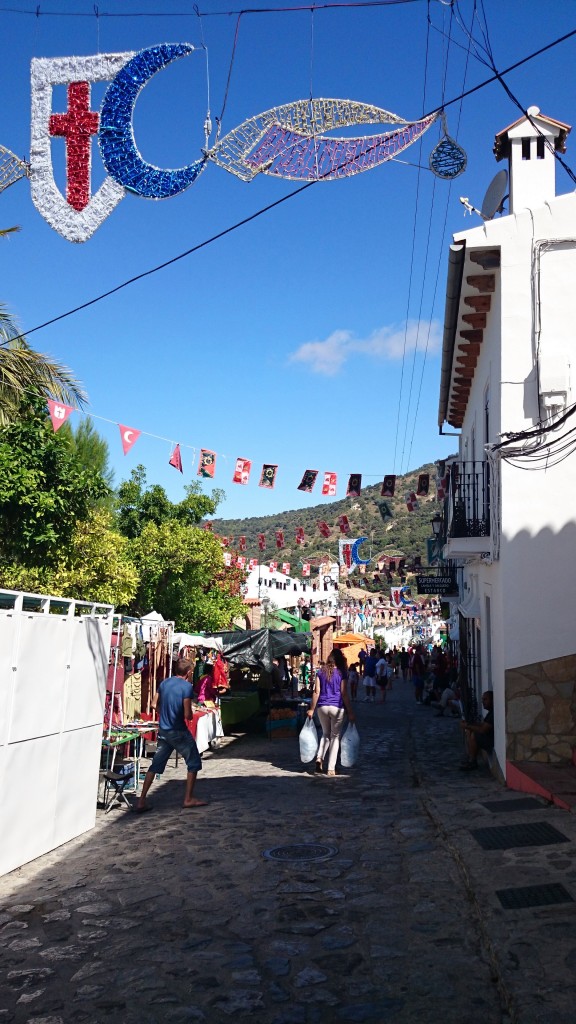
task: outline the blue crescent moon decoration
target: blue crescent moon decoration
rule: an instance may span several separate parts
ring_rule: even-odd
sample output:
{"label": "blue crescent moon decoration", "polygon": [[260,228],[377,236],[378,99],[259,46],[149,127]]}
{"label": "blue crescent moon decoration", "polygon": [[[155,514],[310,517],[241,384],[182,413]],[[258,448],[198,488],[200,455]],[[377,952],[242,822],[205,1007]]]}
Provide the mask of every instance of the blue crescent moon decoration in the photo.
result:
{"label": "blue crescent moon decoration", "polygon": [[133,112],[135,103],[144,85],[160,70],[175,60],[193,52],[195,48],[190,43],[176,44],[163,44],[142,50],[127,62],[108,87],[102,104],[98,137],[101,156],[109,175],[118,183],[131,192],[146,198],[162,199],[173,196],[187,189],[196,179],[206,164],[206,158],[202,158],[184,168],[175,169],[161,169],[143,160],[136,145],[133,128]]}
{"label": "blue crescent moon decoration", "polygon": [[366,565],[370,563],[370,559],[361,559],[358,550],[360,545],[369,539],[366,537],[362,537],[355,540],[352,545],[352,549],[351,553],[352,561],[357,565]]}

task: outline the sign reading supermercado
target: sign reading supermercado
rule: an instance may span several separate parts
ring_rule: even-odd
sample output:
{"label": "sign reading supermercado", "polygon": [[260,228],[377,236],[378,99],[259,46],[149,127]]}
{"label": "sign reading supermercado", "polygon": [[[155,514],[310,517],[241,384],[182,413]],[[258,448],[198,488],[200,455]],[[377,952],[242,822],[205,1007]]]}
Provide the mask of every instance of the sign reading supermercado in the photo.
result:
{"label": "sign reading supermercado", "polygon": [[417,594],[447,595],[452,594],[457,595],[458,589],[456,579],[453,574],[445,575],[416,575]]}

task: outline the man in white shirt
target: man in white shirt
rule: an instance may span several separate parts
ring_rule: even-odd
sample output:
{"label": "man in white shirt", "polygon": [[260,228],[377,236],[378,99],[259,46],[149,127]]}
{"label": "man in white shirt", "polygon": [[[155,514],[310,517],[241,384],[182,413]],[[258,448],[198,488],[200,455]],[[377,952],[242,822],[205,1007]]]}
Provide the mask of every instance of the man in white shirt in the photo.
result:
{"label": "man in white shirt", "polygon": [[376,682],[380,690],[383,703],[386,699],[388,684],[388,663],[382,653],[376,665]]}

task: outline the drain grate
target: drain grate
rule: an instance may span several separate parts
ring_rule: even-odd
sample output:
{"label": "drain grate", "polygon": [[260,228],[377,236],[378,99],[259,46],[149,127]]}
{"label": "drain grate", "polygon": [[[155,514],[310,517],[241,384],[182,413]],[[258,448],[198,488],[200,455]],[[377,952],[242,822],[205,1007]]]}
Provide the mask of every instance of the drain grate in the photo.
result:
{"label": "drain grate", "polygon": [[278,861],[315,861],[326,860],[333,856],[338,852],[336,848],[328,846],[313,844],[293,844],[291,845],[276,847],[263,852],[263,856],[267,859]]}
{"label": "drain grate", "polygon": [[495,893],[504,909],[517,909],[550,905],[568,902],[574,902],[573,898],[563,885],[556,883],[500,890]]}
{"label": "drain grate", "polygon": [[532,809],[543,809],[543,802],[533,797],[526,797],[524,798],[517,798],[483,803],[483,806],[491,812],[501,812]]}
{"label": "drain grate", "polygon": [[502,850],[518,847],[541,846],[570,842],[568,838],[546,822],[535,822],[533,823],[484,828],[471,830],[472,835],[484,850]]}

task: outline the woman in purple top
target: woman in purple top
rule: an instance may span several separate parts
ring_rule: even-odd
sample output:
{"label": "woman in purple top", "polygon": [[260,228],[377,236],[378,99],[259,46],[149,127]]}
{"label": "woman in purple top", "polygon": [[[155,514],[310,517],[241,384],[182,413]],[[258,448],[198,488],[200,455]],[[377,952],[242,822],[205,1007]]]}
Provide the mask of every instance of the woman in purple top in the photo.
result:
{"label": "woman in purple top", "polygon": [[337,759],[340,746],[340,737],[346,713],[350,722],[354,722],[355,718],[348,696],[347,683],[347,665],[345,657],[340,650],[334,649],[329,656],[325,666],[317,672],[310,708],[307,713],[311,719],[317,707],[322,733],[316,763],[316,773],[322,773],[324,759],[328,753],[327,776],[335,776]]}

